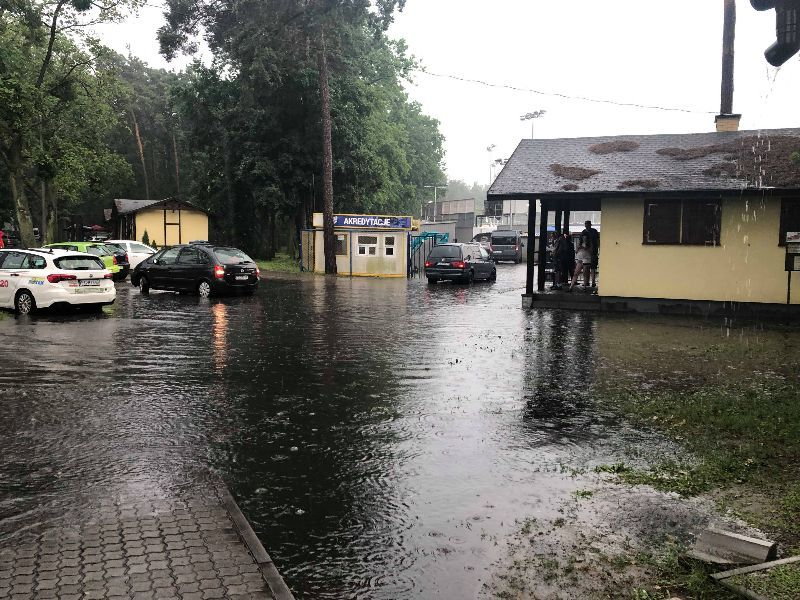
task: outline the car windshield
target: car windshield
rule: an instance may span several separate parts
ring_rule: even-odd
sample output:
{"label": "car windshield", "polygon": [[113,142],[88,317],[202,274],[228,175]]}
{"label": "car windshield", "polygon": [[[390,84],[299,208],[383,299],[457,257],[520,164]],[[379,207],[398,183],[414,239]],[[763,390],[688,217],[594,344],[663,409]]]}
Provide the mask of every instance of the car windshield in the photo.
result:
{"label": "car windshield", "polygon": [[109,252],[110,253],[122,253],[126,251],[120,246],[116,244],[110,243],[105,243],[104,246]]}
{"label": "car windshield", "polygon": [[460,258],[461,254],[461,250],[459,246],[440,245],[442,246],[437,246],[432,249],[429,255],[429,258]]}
{"label": "car windshield", "polygon": [[220,262],[225,265],[238,264],[245,262],[252,263],[252,259],[242,251],[234,248],[215,248],[214,251],[215,255]]}
{"label": "car windshield", "polygon": [[492,245],[516,245],[516,238],[511,236],[498,236],[492,238]]}
{"label": "car windshield", "polygon": [[103,246],[86,246],[86,253],[91,254],[97,256],[102,256],[109,255],[109,252],[107,252]]}
{"label": "car windshield", "polygon": [[100,270],[104,269],[103,263],[99,260],[95,258],[84,256],[65,256],[54,259],[54,263],[57,268],[64,270]]}

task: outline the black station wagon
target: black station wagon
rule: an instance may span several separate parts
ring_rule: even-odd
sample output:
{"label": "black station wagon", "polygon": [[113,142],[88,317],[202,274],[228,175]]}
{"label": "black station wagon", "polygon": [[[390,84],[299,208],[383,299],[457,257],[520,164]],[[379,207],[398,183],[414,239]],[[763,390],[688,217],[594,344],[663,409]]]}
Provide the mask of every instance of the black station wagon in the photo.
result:
{"label": "black station wagon", "polygon": [[477,279],[492,281],[496,280],[496,267],[486,250],[477,243],[462,244],[458,243],[436,245],[432,250],[425,262],[425,274],[429,283],[433,284],[441,280],[449,280],[464,283],[470,283]]}
{"label": "black station wagon", "polygon": [[231,292],[253,293],[258,287],[260,273],[256,264],[247,254],[236,248],[212,245],[207,243],[192,243],[163,249],[140,263],[131,274],[131,283],[139,288],[144,295],[153,289],[187,292],[195,292],[202,297]]}

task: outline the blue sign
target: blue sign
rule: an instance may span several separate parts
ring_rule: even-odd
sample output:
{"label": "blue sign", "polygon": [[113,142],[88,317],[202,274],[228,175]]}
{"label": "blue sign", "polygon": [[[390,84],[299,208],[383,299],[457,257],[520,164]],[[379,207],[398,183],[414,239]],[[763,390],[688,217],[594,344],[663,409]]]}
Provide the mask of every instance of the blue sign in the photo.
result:
{"label": "blue sign", "polygon": [[382,216],[360,215],[333,215],[334,227],[367,228],[396,229],[411,229],[412,225],[412,218],[409,216]]}

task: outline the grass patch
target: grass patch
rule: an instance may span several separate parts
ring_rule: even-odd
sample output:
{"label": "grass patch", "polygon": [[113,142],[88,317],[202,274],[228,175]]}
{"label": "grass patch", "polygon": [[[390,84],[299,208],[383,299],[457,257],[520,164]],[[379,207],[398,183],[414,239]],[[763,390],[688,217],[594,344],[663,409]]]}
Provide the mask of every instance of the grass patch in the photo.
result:
{"label": "grass patch", "polygon": [[742,587],[772,600],[797,600],[800,596],[800,563],[792,563],[767,570],[733,577],[729,581],[734,584]]}
{"label": "grass patch", "polygon": [[649,554],[641,554],[635,557],[635,562],[648,568],[653,575],[653,583],[649,586],[635,591],[641,595],[633,597],[650,599],[671,598],[677,591],[681,597],[710,600],[731,600],[739,597],[715,583],[710,576],[713,571],[709,566],[685,556],[686,549],[675,542],[666,545],[659,553]]}
{"label": "grass patch", "polygon": [[268,261],[264,260],[257,260],[256,263],[261,271],[287,273],[300,273],[300,266],[298,260],[288,255],[289,254],[278,253],[273,260]]}
{"label": "grass patch", "polygon": [[706,385],[694,390],[626,391],[610,393],[605,399],[623,411],[634,421],[662,429],[690,449],[696,458],[690,462],[668,458],[648,469],[635,469],[620,465],[598,467],[602,471],[616,473],[622,480],[631,484],[647,484],[659,489],[689,496],[735,486],[745,493],[768,490],[768,510],[764,511],[758,524],[774,531],[791,546],[800,543],[800,483],[800,426],[800,393],[797,384],[786,380],[755,376],[744,382]]}

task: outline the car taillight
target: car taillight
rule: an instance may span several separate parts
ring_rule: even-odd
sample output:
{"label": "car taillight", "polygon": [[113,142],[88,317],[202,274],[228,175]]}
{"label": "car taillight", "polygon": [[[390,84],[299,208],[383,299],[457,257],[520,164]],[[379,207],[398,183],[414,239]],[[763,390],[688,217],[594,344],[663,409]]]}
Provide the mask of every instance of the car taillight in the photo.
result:
{"label": "car taillight", "polygon": [[104,279],[113,279],[113,274],[109,273],[107,273],[104,275]]}
{"label": "car taillight", "polygon": [[112,256],[112,260],[114,265],[117,265],[118,263],[116,256]]}
{"label": "car taillight", "polygon": [[73,280],[77,279],[77,275],[61,274],[49,274],[47,277],[48,282],[53,283],[58,283],[62,281]]}
{"label": "car taillight", "polygon": [[434,266],[435,262],[431,261],[425,261],[425,267],[428,268]]}
{"label": "car taillight", "polygon": [[493,248],[492,245],[489,245],[488,250],[489,252],[493,252]]}
{"label": "car taillight", "polygon": [[124,262],[129,263],[129,257],[127,253],[125,253],[124,256]]}
{"label": "car taillight", "polygon": [[260,269],[257,267],[256,266],[255,273],[256,277],[259,278],[260,276]]}
{"label": "car taillight", "polygon": [[519,247],[518,249],[518,246],[515,246],[514,249],[515,252],[518,251]]}
{"label": "car taillight", "polygon": [[463,269],[467,266],[466,265],[464,261],[452,261],[450,264],[451,267],[458,269]]}
{"label": "car taillight", "polygon": [[214,272],[215,278],[221,279],[224,278],[225,272],[225,270],[224,266],[220,265],[216,265],[214,268]]}

